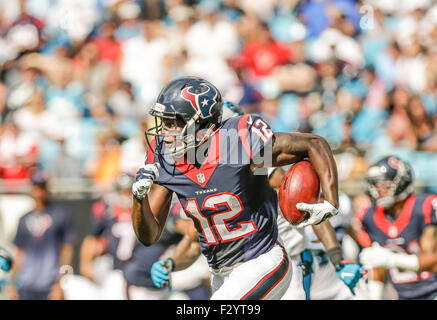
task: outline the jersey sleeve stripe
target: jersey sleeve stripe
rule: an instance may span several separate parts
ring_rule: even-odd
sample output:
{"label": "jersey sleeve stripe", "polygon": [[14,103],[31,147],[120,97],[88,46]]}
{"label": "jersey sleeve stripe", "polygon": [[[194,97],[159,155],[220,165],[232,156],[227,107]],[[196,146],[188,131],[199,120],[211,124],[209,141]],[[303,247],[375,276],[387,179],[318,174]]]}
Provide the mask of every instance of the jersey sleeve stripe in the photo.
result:
{"label": "jersey sleeve stripe", "polygon": [[248,133],[247,120],[249,116],[250,115],[244,115],[239,119],[238,126],[238,133],[241,141],[245,150],[251,159],[253,159],[253,157],[249,142],[248,141]]}
{"label": "jersey sleeve stripe", "polygon": [[149,143],[151,144],[147,144],[147,164],[152,164],[156,161],[154,161],[154,157],[155,139],[154,139]]}
{"label": "jersey sleeve stripe", "polygon": [[423,203],[422,208],[423,213],[425,222],[427,225],[431,224],[431,218],[432,206],[432,202],[437,196],[437,195],[431,195],[427,197]]}
{"label": "jersey sleeve stripe", "polygon": [[369,237],[368,233],[361,229],[361,230],[358,231],[358,236],[357,234],[358,239],[357,239],[359,243],[362,247],[369,247],[373,244],[372,243],[370,236]]}

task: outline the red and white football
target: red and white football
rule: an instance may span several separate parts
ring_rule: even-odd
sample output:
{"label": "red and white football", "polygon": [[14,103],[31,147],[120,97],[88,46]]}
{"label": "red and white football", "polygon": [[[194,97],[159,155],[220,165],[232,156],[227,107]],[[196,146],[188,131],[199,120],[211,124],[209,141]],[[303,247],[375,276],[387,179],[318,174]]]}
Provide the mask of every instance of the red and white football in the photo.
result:
{"label": "red and white football", "polygon": [[312,165],[309,161],[300,161],[291,166],[290,168],[282,179],[279,191],[279,206],[284,216],[291,224],[296,225],[306,220],[310,215],[306,212],[301,212],[296,208],[296,204],[301,202],[308,203],[317,203],[318,201],[320,189],[320,183],[318,175]]}

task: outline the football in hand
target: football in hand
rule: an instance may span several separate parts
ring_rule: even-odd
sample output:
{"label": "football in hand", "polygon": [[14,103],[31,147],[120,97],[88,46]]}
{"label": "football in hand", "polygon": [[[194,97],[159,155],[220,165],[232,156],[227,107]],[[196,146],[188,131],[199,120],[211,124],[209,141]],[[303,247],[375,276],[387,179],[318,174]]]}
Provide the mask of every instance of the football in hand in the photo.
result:
{"label": "football in hand", "polygon": [[301,212],[296,208],[296,204],[301,202],[308,203],[317,203],[319,198],[320,186],[319,178],[311,163],[308,161],[300,161],[291,166],[290,168],[282,179],[279,191],[279,206],[284,216],[291,224],[296,225],[306,220],[309,216],[309,212]]}

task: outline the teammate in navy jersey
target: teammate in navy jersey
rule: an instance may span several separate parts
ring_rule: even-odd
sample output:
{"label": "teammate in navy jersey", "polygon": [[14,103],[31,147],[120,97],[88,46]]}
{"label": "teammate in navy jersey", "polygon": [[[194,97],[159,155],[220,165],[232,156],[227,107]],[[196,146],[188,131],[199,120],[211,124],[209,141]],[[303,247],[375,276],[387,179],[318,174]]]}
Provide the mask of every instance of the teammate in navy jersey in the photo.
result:
{"label": "teammate in navy jersey", "polygon": [[187,277],[188,286],[175,288],[171,285],[171,289],[165,288],[156,288],[153,283],[152,276],[152,265],[155,261],[169,256],[174,248],[173,245],[177,244],[182,238],[188,227],[192,224],[191,220],[179,217],[181,208],[179,202],[175,199],[171,207],[169,216],[162,235],[159,241],[152,246],[147,247],[138,243],[133,252],[132,257],[127,263],[123,270],[123,274],[126,282],[127,299],[132,300],[151,300],[182,299],[207,300],[210,295],[209,289],[200,281],[198,275],[194,274]]}
{"label": "teammate in navy jersey", "polygon": [[37,171],[32,174],[31,180],[32,184],[30,193],[35,202],[35,208],[21,217],[19,221],[16,234],[13,243],[16,248],[14,256],[14,263],[10,272],[11,280],[7,288],[9,299],[34,300],[63,299],[63,292],[60,282],[61,274],[68,269],[71,270],[71,264],[76,236],[71,216],[63,207],[52,202],[47,185],[47,179],[42,172]]}
{"label": "teammate in navy jersey", "polygon": [[369,168],[366,177],[368,193],[374,201],[371,207],[361,214],[359,218],[362,226],[360,244],[366,248],[362,250],[359,257],[363,267],[370,270],[369,290],[372,299],[381,299],[383,291],[386,274],[396,290],[399,299],[435,299],[437,295],[437,195],[429,194],[414,194],[412,169],[408,163],[394,156],[388,156],[377,162]]}
{"label": "teammate in navy jersey", "polygon": [[269,185],[265,170],[260,172],[257,168],[287,165],[308,157],[320,178],[325,201],[317,204],[298,204],[296,208],[309,212],[310,218],[302,223],[298,227],[320,223],[338,213],[338,186],[336,166],[329,146],[323,138],[312,134],[292,133],[274,133],[261,117],[254,115],[246,115],[222,121],[222,99],[218,89],[205,80],[191,76],[171,81],[159,94],[156,104],[151,107],[150,114],[155,117],[156,127],[147,131],[146,136],[152,135],[156,137],[149,145],[145,166],[139,170],[132,191],[134,196],[133,223],[137,237],[146,246],[152,245],[159,240],[168,215],[170,201],[174,192],[188,216],[193,219],[199,238],[202,253],[206,256],[212,272],[212,299],[279,299],[288,287],[291,277],[288,255],[278,241],[277,216],[277,194]]}
{"label": "teammate in navy jersey", "polygon": [[113,270],[122,270],[125,263],[130,259],[137,240],[132,228],[131,220],[132,210],[132,203],[130,195],[130,189],[134,181],[134,176],[123,172],[117,179],[115,185],[116,190],[103,196],[94,202],[92,208],[92,221],[93,219],[91,234],[85,237],[82,243],[80,261],[80,273],[91,280],[95,280],[94,267],[94,259],[108,252],[112,258],[113,266]]}
{"label": "teammate in navy jersey", "polygon": [[[92,226],[91,233],[84,238],[80,250],[80,276],[70,277],[66,291],[68,299],[102,299],[121,300],[126,299],[125,287],[122,270],[131,257],[137,241],[132,225],[132,202],[130,190],[134,179],[133,175],[126,173],[122,173],[117,178],[114,186],[114,190],[105,194],[92,204]],[[88,296],[84,296],[83,291],[87,292]]]}

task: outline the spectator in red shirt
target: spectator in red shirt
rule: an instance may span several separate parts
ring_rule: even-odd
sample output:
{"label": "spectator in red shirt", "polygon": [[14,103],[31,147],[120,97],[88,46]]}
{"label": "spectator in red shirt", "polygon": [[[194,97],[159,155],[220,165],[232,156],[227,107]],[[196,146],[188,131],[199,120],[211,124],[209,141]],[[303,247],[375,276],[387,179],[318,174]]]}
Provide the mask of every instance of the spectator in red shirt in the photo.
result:
{"label": "spectator in red shirt", "polygon": [[119,41],[115,39],[115,33],[117,26],[114,22],[104,22],[101,26],[100,30],[99,35],[92,40],[92,43],[97,47],[98,53],[99,61],[106,61],[112,64],[116,64],[120,61],[122,52],[121,49],[121,45]]}
{"label": "spectator in red shirt", "polygon": [[258,35],[257,36],[243,45],[242,49],[239,55],[236,59],[238,64],[246,69],[248,79],[255,81],[259,78],[270,75],[273,70],[278,66],[285,64],[292,61],[292,53],[288,44],[278,42],[273,37],[268,26],[264,23],[261,22],[258,26],[257,30],[253,33]]}

